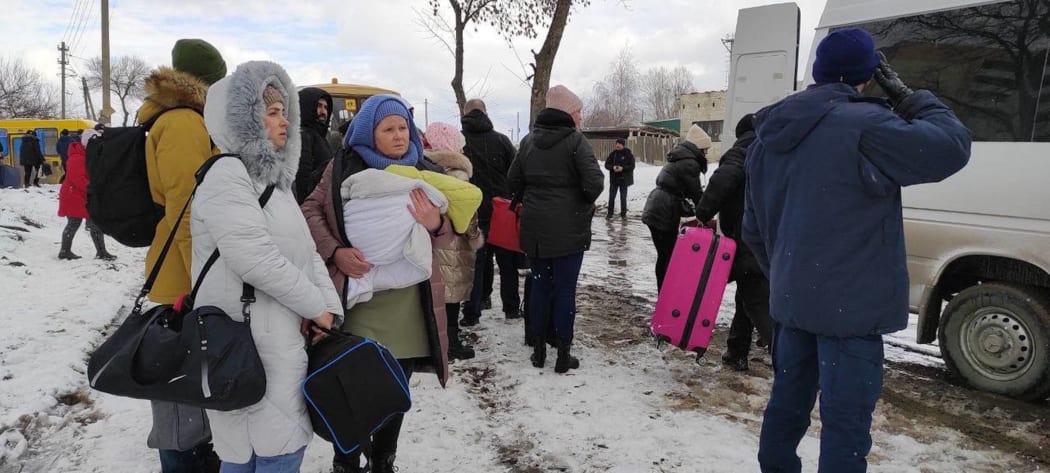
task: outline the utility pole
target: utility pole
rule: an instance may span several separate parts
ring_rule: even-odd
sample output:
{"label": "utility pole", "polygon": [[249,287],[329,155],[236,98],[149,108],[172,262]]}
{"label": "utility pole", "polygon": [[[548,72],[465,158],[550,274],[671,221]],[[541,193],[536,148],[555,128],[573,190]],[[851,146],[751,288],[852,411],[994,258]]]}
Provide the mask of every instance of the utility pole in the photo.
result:
{"label": "utility pole", "polygon": [[82,82],[84,99],[86,114],[87,117],[94,121],[97,121],[97,118],[95,114],[86,77],[82,77]]}
{"label": "utility pole", "polygon": [[428,104],[428,99],[424,99],[424,107],[425,123],[425,127],[428,128],[429,126]]}
{"label": "utility pole", "polygon": [[66,108],[66,80],[67,76],[66,69],[69,63],[67,58],[67,54],[69,50],[64,41],[62,41],[59,46],[60,56],[59,62],[61,69],[61,118],[64,119],[67,117]]}
{"label": "utility pole", "polygon": [[519,111],[517,112],[516,113],[516,129],[515,142],[519,142],[520,140],[520,111]]}
{"label": "utility pole", "polygon": [[111,106],[110,87],[110,55],[109,32],[109,0],[101,0],[101,35],[102,77],[102,107],[98,122],[109,125],[111,116],[114,111]]}

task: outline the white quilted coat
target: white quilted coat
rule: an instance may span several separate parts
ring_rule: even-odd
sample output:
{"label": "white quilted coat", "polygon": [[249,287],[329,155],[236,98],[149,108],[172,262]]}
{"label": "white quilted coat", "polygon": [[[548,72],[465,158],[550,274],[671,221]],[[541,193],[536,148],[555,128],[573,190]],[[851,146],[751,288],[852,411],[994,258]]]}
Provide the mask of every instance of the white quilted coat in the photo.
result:
{"label": "white quilted coat", "polygon": [[[257,300],[251,307],[251,330],[266,372],[267,382],[265,397],[254,406],[230,412],[207,411],[216,451],[224,462],[247,463],[253,454],[266,457],[293,453],[309,443],[313,434],[300,386],[307,372],[307,358],[299,325],[304,318],[315,318],[326,311],[339,314],[343,309],[291,190],[299,155],[298,99],[293,84],[281,67],[269,62],[250,62],[242,65],[230,76],[211,86],[204,115],[211,136],[222,151],[241,154],[241,159],[221,158],[208,173],[192,201],[191,228],[193,252],[192,274],[195,279],[216,246],[221,255],[204,280],[196,300],[196,306],[215,305],[240,321],[242,281],[255,286]],[[268,141],[262,123],[263,110],[262,91],[269,83],[284,93],[289,121],[288,144],[279,151]],[[277,187],[265,208],[259,208],[258,197],[270,183]]]}
{"label": "white quilted coat", "polygon": [[346,291],[347,309],[372,299],[374,292],[410,287],[430,279],[432,273],[433,251],[430,233],[417,222],[406,207],[411,204],[410,192],[417,188],[422,189],[443,214],[448,210],[448,200],[439,190],[422,180],[412,179],[375,169],[368,169],[348,177],[341,185],[341,195],[345,200],[343,210],[346,235],[351,245],[362,252],[366,260],[375,266],[361,278],[348,280]]}

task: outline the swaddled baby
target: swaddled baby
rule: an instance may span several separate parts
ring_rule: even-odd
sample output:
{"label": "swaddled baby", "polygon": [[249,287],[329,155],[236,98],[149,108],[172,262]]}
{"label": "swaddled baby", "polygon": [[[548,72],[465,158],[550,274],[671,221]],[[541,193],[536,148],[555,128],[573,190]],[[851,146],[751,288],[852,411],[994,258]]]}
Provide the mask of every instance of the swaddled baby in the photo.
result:
{"label": "swaddled baby", "polygon": [[360,279],[349,278],[346,291],[347,309],[371,299],[376,291],[410,287],[429,279],[432,274],[432,250],[431,235],[424,226],[416,222],[408,208],[411,203],[411,191],[418,188],[423,190],[434,205],[444,214],[448,209],[448,200],[443,193],[423,180],[404,177],[385,171],[369,169],[350,176],[342,183],[343,211],[346,235],[350,244],[361,252],[374,267]]}

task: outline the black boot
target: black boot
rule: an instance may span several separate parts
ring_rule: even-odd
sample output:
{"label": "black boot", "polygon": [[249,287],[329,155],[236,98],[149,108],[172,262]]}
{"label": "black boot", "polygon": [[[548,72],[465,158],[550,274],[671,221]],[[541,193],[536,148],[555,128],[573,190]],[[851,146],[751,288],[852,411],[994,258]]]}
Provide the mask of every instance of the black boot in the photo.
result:
{"label": "black boot", "polygon": [[452,360],[468,360],[475,357],[475,350],[470,346],[466,344],[458,337],[453,338],[451,336],[449,340],[448,357]]}
{"label": "black boot", "polygon": [[721,358],[723,364],[738,372],[748,371],[749,369],[748,355],[741,356],[737,356],[727,350]]}
{"label": "black boot", "polygon": [[67,224],[66,228],[63,231],[62,235],[61,248],[58,257],[61,260],[72,260],[79,259],[81,257],[71,252],[71,247],[73,238],[78,228],[72,226],[72,224]]}
{"label": "black boot", "polygon": [[533,366],[537,368],[544,368],[546,357],[546,344],[540,339],[533,337],[533,353],[530,358]]}
{"label": "black boot", "polygon": [[571,343],[559,340],[557,344],[557,358],[555,366],[555,372],[560,373],[565,373],[572,369],[577,369],[581,366],[579,360],[571,355]]}
{"label": "black boot", "polygon": [[96,254],[95,258],[106,261],[112,261],[116,259],[116,257],[108,252],[105,247],[105,242],[103,233],[89,220],[86,225],[96,250]]}
{"label": "black boot", "polygon": [[351,455],[346,455],[337,453],[333,461],[332,473],[369,473],[369,468],[360,466],[360,454],[356,453]]}
{"label": "black boot", "polygon": [[389,453],[385,454],[375,454],[371,467],[371,473],[393,473],[397,471],[397,469],[394,465],[396,454],[394,453]]}

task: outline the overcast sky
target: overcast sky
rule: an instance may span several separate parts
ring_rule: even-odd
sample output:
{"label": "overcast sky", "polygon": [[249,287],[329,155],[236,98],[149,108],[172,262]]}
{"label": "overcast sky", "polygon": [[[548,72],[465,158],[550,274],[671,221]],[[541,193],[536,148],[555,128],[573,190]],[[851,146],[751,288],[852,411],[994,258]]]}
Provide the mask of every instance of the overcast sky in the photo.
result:
{"label": "overcast sky", "polygon": [[[241,62],[262,58],[283,64],[297,85],[324,83],[337,76],[341,82],[368,84],[396,90],[416,106],[418,121],[423,122],[426,107],[430,121],[459,122],[450,84],[453,70],[452,55],[419,24],[415,11],[427,12],[427,0],[302,0],[298,1],[146,0],[110,0],[112,56],[137,55],[154,65],[170,65],[170,49],[177,38],[200,37],[214,43],[225,57],[231,71]],[[564,84],[585,98],[623,47],[630,46],[640,71],[657,66],[684,66],[692,72],[697,92],[726,88],[728,57],[719,39],[734,31],[737,9],[774,3],[769,0],[625,0],[592,0],[590,6],[573,12],[554,66],[552,84]],[[0,16],[0,30],[7,31],[0,55],[21,58],[58,84],[57,44],[65,39],[71,46],[73,70],[83,72],[86,59],[100,54],[99,0],[4,0],[5,14]],[[493,28],[483,25],[466,36],[465,84],[469,95],[483,96],[498,130],[509,134],[516,125],[516,113],[521,112],[522,135],[528,121],[528,89],[522,64],[530,60],[530,49],[539,49],[543,39],[514,41],[512,48]],[[799,0],[802,16],[801,57],[805,60],[825,0]],[[82,93],[70,93],[69,110],[83,114]]]}

